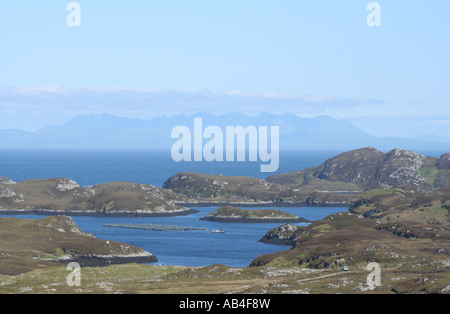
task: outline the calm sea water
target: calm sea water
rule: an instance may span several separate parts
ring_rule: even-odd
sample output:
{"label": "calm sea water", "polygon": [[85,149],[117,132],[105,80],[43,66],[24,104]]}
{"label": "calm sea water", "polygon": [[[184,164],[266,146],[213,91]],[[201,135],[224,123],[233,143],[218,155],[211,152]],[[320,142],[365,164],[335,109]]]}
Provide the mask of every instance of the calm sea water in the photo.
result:
{"label": "calm sea water", "polygon": [[280,153],[280,167],[276,173],[260,173],[260,162],[173,162],[169,151],[124,151],[54,150],[0,150],[0,176],[7,177],[17,182],[30,179],[57,178],[63,177],[75,180],[82,186],[90,186],[95,184],[119,181],[127,181],[145,184],[150,184],[161,187],[165,180],[180,172],[195,172],[207,174],[218,174],[234,176],[248,176],[266,178],[270,175],[300,170],[312,166],[317,166],[340,152],[334,151],[296,151]]}
{"label": "calm sea water", "polygon": [[[257,242],[266,232],[281,224],[259,224],[221,223],[198,220],[218,208],[216,206],[207,208],[194,208],[201,212],[189,216],[156,218],[114,218],[92,217],[73,217],[83,231],[92,233],[97,237],[102,239],[127,243],[140,247],[156,255],[161,265],[205,266],[215,264],[223,264],[236,267],[247,267],[250,262],[261,254],[267,254],[288,249],[288,246],[270,245]],[[16,181],[34,179],[66,177],[74,180],[83,186],[116,181],[127,181],[161,186],[166,179],[179,172],[193,172],[239,176],[249,176],[265,178],[269,175],[259,172],[260,163],[205,163],[176,163],[171,160],[170,153],[158,151],[62,151],[40,150],[0,150],[0,176],[8,177]],[[279,174],[319,165],[340,152],[332,151],[281,152]],[[167,232],[104,227],[103,224],[120,224],[123,223],[142,223],[200,227],[210,229],[207,231]],[[312,221],[321,219],[333,213],[343,211],[347,208],[296,208],[282,207],[281,209]],[[227,232],[223,234],[213,234],[211,230],[222,228]],[[43,216],[26,215],[17,217],[35,219]]]}

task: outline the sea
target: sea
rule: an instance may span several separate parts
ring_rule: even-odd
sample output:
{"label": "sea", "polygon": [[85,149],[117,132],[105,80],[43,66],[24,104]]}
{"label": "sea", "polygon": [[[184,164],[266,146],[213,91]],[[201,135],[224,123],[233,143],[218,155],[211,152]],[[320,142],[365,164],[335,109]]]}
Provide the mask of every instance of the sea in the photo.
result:
{"label": "sea", "polygon": [[[270,175],[290,172],[318,166],[328,159],[343,152],[340,151],[280,151],[280,167],[276,173],[261,173],[259,162],[174,162],[168,151],[153,151],[137,150],[133,151],[109,150],[0,150],[0,177],[7,177],[17,182],[34,179],[55,178],[69,178],[86,187],[102,183],[122,181],[153,185],[161,187],[168,178],[180,172],[192,172],[208,174],[220,174],[226,176],[248,176],[266,179]],[[270,223],[257,224],[253,223],[223,223],[199,220],[219,207],[192,207],[200,212],[188,216],[170,217],[141,217],[137,218],[111,217],[72,217],[84,232],[92,233],[99,239],[122,242],[137,246],[154,254],[158,259],[157,265],[174,265],[199,267],[217,264],[222,264],[233,267],[246,267],[256,258],[262,254],[268,254],[289,249],[289,246],[269,244],[259,242],[266,232],[281,225]],[[331,214],[348,210],[341,207],[273,207],[313,221],[322,219]],[[207,229],[199,231],[157,231],[106,227],[107,224],[152,224],[193,227]],[[12,217],[38,219],[43,216],[25,215]],[[223,229],[226,233],[212,233],[218,229]]]}

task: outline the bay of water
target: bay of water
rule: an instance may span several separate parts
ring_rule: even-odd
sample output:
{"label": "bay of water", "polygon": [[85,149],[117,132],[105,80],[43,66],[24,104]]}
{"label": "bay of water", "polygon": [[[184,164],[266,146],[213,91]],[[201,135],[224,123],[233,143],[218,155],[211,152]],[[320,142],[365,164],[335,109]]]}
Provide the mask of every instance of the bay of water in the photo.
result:
{"label": "bay of water", "polygon": [[[124,181],[161,186],[169,177],[180,172],[193,172],[234,176],[248,176],[264,178],[272,174],[289,172],[319,165],[340,152],[332,151],[301,151],[280,153],[280,169],[275,173],[260,173],[260,163],[238,162],[209,163],[205,162],[187,162],[175,163],[170,156],[170,152],[160,151],[82,151],[60,150],[0,150],[0,175],[18,182],[23,180],[66,177],[74,180],[84,187],[101,183]],[[223,264],[235,267],[246,267],[254,259],[262,254],[267,254],[289,249],[287,246],[265,244],[257,241],[267,232],[281,224],[220,223],[198,220],[211,212],[215,211],[217,207],[206,208],[194,208],[200,212],[189,216],[173,217],[117,218],[113,217],[72,217],[82,230],[93,234],[100,239],[126,243],[137,246],[156,255],[161,265],[203,266],[215,264]],[[103,224],[127,224],[127,223],[172,225],[207,228],[207,231],[155,231],[104,227]],[[289,212],[312,221],[321,219],[335,212],[345,211],[347,208],[307,208],[283,207],[278,209]],[[13,217],[37,219],[43,216],[26,215]],[[210,231],[221,228],[225,229],[225,234],[215,234]]]}
{"label": "bay of water", "polygon": [[[168,265],[197,266],[206,266],[216,264],[222,264],[235,267],[247,267],[253,259],[262,254],[267,254],[289,249],[289,246],[266,244],[257,241],[268,231],[281,225],[272,223],[268,224],[222,223],[198,220],[211,212],[215,211],[218,207],[208,207],[206,208],[194,208],[201,212],[192,215],[179,217],[167,217],[155,218],[151,217],[135,218],[97,217],[72,217],[84,232],[93,233],[96,237],[101,239],[126,243],[137,246],[154,254],[160,260],[155,264]],[[128,224],[126,223],[141,224],[155,224],[181,226],[199,227],[209,229],[206,231],[157,231],[104,227],[103,224]],[[317,220],[337,212],[346,211],[346,208],[293,208],[281,207],[280,209],[311,220]],[[7,216],[20,218],[39,219],[44,216],[26,215],[24,216]],[[212,230],[223,229],[226,233],[220,234],[212,233]]]}

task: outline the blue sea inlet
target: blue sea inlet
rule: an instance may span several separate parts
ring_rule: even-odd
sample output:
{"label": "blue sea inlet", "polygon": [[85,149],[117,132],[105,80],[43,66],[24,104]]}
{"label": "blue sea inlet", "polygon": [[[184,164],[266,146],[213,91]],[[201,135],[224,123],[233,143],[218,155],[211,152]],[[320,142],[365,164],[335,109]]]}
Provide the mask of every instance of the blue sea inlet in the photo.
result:
{"label": "blue sea inlet", "polygon": [[[192,207],[200,212],[189,216],[171,217],[139,217],[135,218],[111,217],[72,217],[84,232],[88,232],[101,239],[126,243],[139,247],[154,254],[160,260],[155,264],[168,265],[193,266],[206,266],[216,264],[222,264],[234,267],[247,267],[252,260],[263,254],[268,254],[289,249],[289,246],[266,244],[258,242],[266,232],[281,225],[277,223],[223,223],[199,220],[204,216],[218,209],[218,207],[206,207],[200,208]],[[328,207],[316,207],[312,208],[304,207],[270,207],[285,211],[307,219],[311,221],[319,220],[333,213],[345,211],[348,208]],[[149,224],[192,227],[207,230],[191,231],[161,231],[105,227],[109,224]],[[39,219],[44,216],[26,215],[24,216],[7,216],[20,218]],[[211,231],[223,228],[225,233],[216,234]],[[299,226],[304,224],[293,224]]]}

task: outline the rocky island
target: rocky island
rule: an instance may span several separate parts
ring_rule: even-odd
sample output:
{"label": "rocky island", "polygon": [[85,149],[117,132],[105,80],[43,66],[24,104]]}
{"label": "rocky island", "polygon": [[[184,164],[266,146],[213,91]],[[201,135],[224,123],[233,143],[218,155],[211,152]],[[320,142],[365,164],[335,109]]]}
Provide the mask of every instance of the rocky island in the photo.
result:
{"label": "rocky island", "polygon": [[204,220],[220,222],[229,222],[252,223],[296,223],[309,222],[308,220],[280,210],[271,209],[257,210],[245,210],[237,207],[231,206],[223,206],[214,212],[200,219]]}

